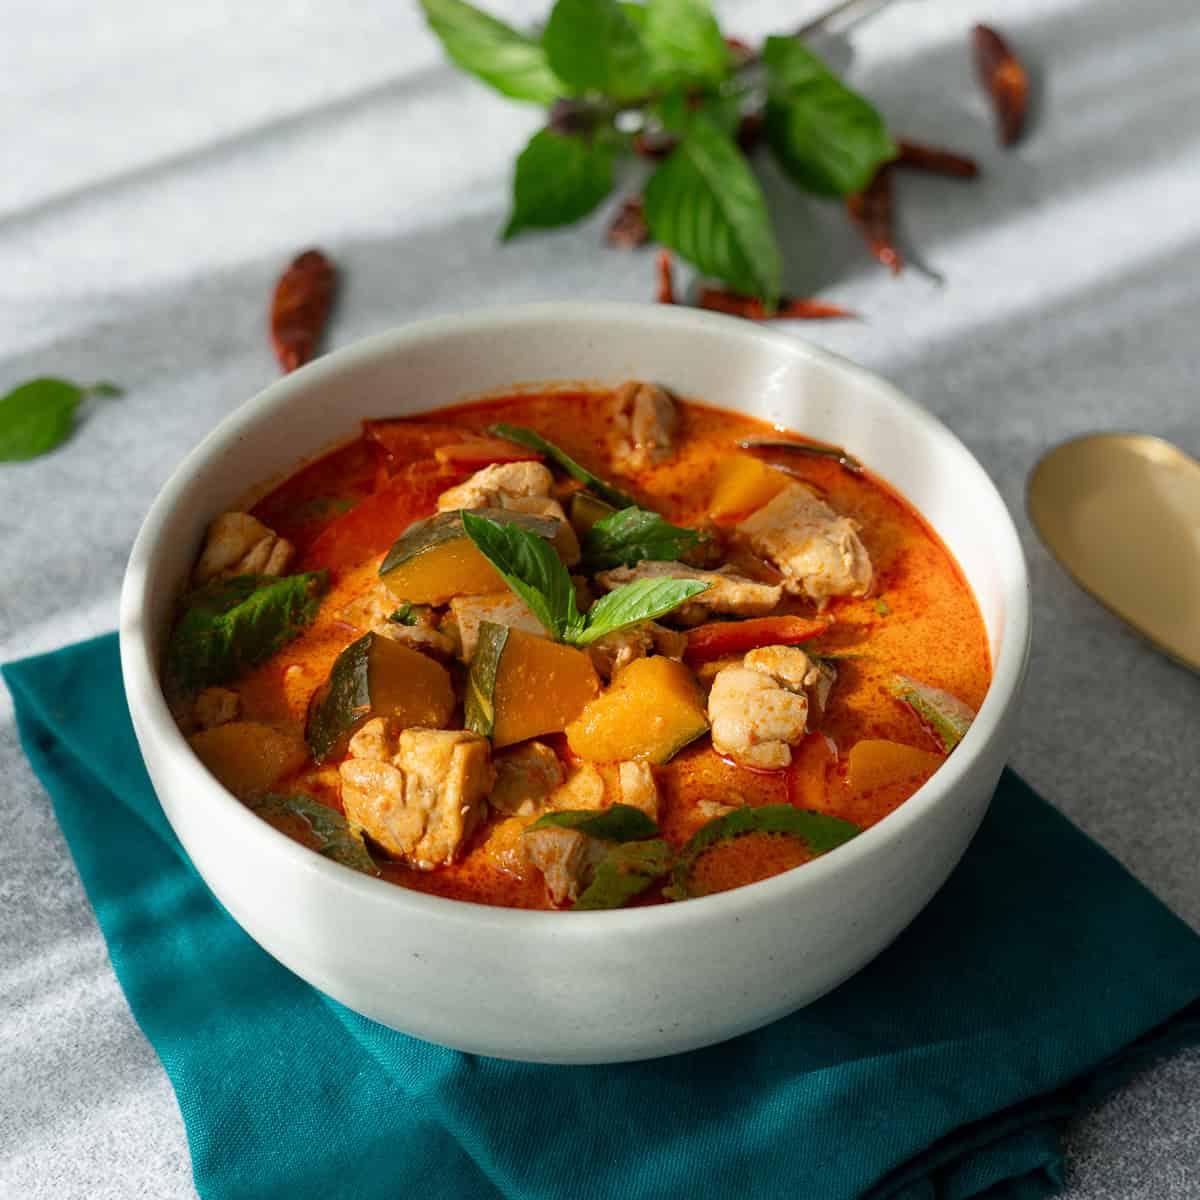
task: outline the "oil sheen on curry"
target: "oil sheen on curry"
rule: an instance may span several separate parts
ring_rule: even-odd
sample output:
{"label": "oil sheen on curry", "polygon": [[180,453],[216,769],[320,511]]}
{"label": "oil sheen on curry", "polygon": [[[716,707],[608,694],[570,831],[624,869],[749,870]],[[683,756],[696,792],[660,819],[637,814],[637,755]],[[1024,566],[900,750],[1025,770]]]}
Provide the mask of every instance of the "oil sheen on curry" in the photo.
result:
{"label": "oil sheen on curry", "polygon": [[230,791],[285,834],[342,864],[418,891],[487,904],[543,909],[602,909],[683,901],[767,878],[833,850],[901,805],[955,749],[990,684],[988,641],[975,600],[951,555],[915,510],[846,454],[744,416],[688,402],[634,380],[612,391],[527,392],[407,419],[365,421],[360,438],[303,467],[248,511],[219,514],[210,526],[168,644],[165,686],[177,719],[199,758]]}

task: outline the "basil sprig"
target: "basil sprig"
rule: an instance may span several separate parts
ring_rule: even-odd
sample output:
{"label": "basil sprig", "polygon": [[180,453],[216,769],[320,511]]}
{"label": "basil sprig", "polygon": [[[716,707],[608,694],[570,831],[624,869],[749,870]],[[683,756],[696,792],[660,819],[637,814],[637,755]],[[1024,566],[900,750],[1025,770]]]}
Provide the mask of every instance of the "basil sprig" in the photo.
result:
{"label": "basil sprig", "polygon": [[681,558],[701,542],[703,535],[697,530],[673,525],[657,513],[633,505],[594,522],[583,539],[582,554],[585,569],[592,572],[624,565],[632,566],[647,560],[673,561]]}
{"label": "basil sprig", "polygon": [[317,844],[316,849],[322,855],[364,874],[379,876],[379,869],[367,849],[361,832],[351,826],[344,815],[312,798],[303,794],[281,795],[266,795],[254,805],[254,811],[266,819],[282,814],[289,814],[301,819]]}
{"label": "basil sprig", "polygon": [[172,680],[188,693],[228,681],[246,668],[265,659],[297,635],[314,620],[329,579],[324,571],[282,577],[242,576],[211,583],[183,597],[184,613],[173,630],[167,651],[167,668]]}
{"label": "basil sprig", "polygon": [[559,640],[582,648],[623,627],[662,616],[711,585],[701,581],[663,578],[634,581],[608,593],[585,614],[579,613],[573,584],[565,567],[549,543],[515,524],[503,524],[463,510],[462,526],[471,540],[511,588],[526,603],[546,629]]}
{"label": "basil sprig", "polygon": [[580,464],[560,448],[533,430],[526,427],[500,422],[490,426],[488,432],[543,454],[573,479],[581,483],[596,496],[619,509],[638,505],[635,499],[595,475]]}
{"label": "basil sprig", "polygon": [[735,135],[741,117],[758,115],[757,96],[766,73],[766,145],[788,176],[800,187],[823,196],[843,196],[863,188],[877,168],[897,152],[876,109],[842,83],[796,38],[770,38],[761,54],[731,51],[706,0],[555,0],[540,34],[515,30],[462,0],[421,0],[430,25],[455,63],[508,97],[544,104],[551,110],[518,159],[506,237],[528,228],[569,224],[592,212],[612,190],[619,160],[634,149],[634,134],[644,134],[672,150],[652,173],[645,190],[645,215],[652,235],[705,272],[772,305],[780,291],[780,255],[763,192]]}
{"label": "basil sprig", "polygon": [[90,396],[119,396],[123,391],[112,383],[100,382],[90,385],[81,385],[63,379],[47,377],[32,380],[18,386],[0,399],[0,461],[24,461],[45,454],[63,442],[73,429],[77,410],[82,402]]}

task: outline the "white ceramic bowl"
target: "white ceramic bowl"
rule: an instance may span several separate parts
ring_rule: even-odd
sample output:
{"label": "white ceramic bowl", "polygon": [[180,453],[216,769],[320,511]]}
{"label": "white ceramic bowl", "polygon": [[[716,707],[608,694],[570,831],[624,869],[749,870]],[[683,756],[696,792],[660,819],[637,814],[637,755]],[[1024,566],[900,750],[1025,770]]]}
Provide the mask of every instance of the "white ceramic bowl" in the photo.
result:
{"label": "white ceramic bowl", "polygon": [[[121,601],[120,639],[126,693],[142,752],[165,813],[201,875],[227,910],[265,949],[306,980],[364,1015],[424,1039],[477,1053],[538,1062],[593,1063],[661,1056],[713,1043],[753,1029],[812,1001],[864,966],[904,929],[950,874],[982,819],[1005,759],[1027,655],[1030,614],[1027,573],[1016,532],[1001,499],[977,461],[935,418],[882,380],[800,341],[733,319],[681,308],[598,304],[559,304],[501,309],[422,323],[368,339],[281,379],[235,411],[187,457],[155,501],[131,553]],[[678,904],[623,911],[576,914],[507,910],[428,896],[357,874],[302,848],[250,813],[209,775],[176,729],[160,692],[158,667],[173,604],[209,521],[257,483],[284,475],[302,459],[356,434],[361,418],[413,413],[516,383],[577,380],[614,384],[630,377],[654,379],[686,397],[745,412],[848,448],[920,508],[958,559],[980,603],[993,651],[994,679],[975,724],[945,766],[898,810],[842,848],[798,870],[723,894]]]}

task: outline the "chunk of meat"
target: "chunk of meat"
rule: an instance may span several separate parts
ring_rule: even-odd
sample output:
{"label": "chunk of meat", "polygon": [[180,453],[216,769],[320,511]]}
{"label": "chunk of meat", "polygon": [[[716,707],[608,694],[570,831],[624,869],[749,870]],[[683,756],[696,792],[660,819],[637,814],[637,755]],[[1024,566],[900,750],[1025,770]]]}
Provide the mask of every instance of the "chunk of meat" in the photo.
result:
{"label": "chunk of meat", "polygon": [[836,668],[830,663],[811,658],[796,646],[774,645],[755,649],[745,654],[741,663],[745,667],[771,676],[781,685],[796,693],[803,692],[809,704],[809,727],[823,715],[833,686],[836,680]]}
{"label": "chunk of meat", "polygon": [[374,627],[374,632],[400,644],[422,652],[439,659],[448,659],[455,655],[457,644],[453,638],[437,629],[421,624],[410,626],[388,621]]}
{"label": "chunk of meat", "polygon": [[415,624],[408,625],[390,620],[390,616],[397,608],[396,598],[382,582],[369,588],[344,606],[338,613],[339,618],[365,632],[369,631],[440,659],[453,657],[458,646],[454,638],[438,629],[436,614],[430,606],[414,606]]}
{"label": "chunk of meat", "polygon": [[611,446],[614,464],[619,471],[635,474],[668,459],[673,451],[673,436],[679,419],[673,399],[661,388],[651,383],[629,381],[617,388],[613,396],[612,426],[613,434]]}
{"label": "chunk of meat", "polygon": [[596,766],[586,763],[576,768],[565,782],[548,797],[547,805],[550,809],[562,811],[575,810],[600,810],[608,806],[604,777]]}
{"label": "chunk of meat", "polygon": [[573,830],[555,827],[526,830],[523,836],[524,847],[528,859],[542,872],[549,895],[553,903],[560,905],[577,900],[591,881],[597,866],[606,856],[610,848],[605,842]]}
{"label": "chunk of meat", "polygon": [[491,807],[503,813],[526,816],[540,813],[551,793],[561,786],[564,780],[564,771],[561,761],[551,748],[535,739],[499,753],[495,757],[496,780],[489,797]]}
{"label": "chunk of meat", "polygon": [[743,765],[769,770],[787,767],[791,760],[791,746],[798,744],[807,733],[809,710],[809,688],[818,688],[823,674],[804,652],[792,647],[764,647],[746,654],[740,666],[729,666],[716,673],[709,696],[708,709],[714,749]]}
{"label": "chunk of meat", "polygon": [[625,761],[616,766],[616,780],[618,796],[616,802],[638,808],[657,823],[659,816],[659,795],[656,781],[650,765],[644,762]]}
{"label": "chunk of meat", "polygon": [[632,661],[654,653],[680,661],[687,646],[687,636],[650,620],[615,631],[598,639],[586,648],[598,673],[607,682]]}
{"label": "chunk of meat", "polygon": [[532,497],[551,497],[553,478],[549,469],[539,462],[527,462],[497,463],[476,472],[463,483],[444,492],[438,497],[437,506],[439,511],[488,507],[512,508],[514,500]]}
{"label": "chunk of meat", "polygon": [[525,462],[497,463],[478,471],[463,483],[442,493],[438,499],[438,511],[490,507],[554,518],[559,522],[553,543],[567,567],[576,564],[580,558],[580,549],[577,537],[560,503],[552,496],[553,476],[541,462]]}
{"label": "chunk of meat", "polygon": [[485,621],[545,637],[548,632],[521,598],[511,591],[477,595],[456,596],[450,600],[450,612],[443,624],[443,629],[452,624],[459,644],[459,657],[465,662],[472,660],[478,645],[480,623]]}
{"label": "chunk of meat", "polygon": [[770,585],[747,578],[725,568],[715,571],[700,570],[675,561],[643,561],[632,567],[622,566],[598,573],[595,580],[608,591],[635,580],[662,578],[697,580],[708,583],[709,587],[663,618],[684,626],[702,623],[711,612],[742,616],[758,616],[772,611],[779,604],[782,594],[782,585]]}
{"label": "chunk of meat", "polygon": [[279,576],[286,571],[294,555],[294,547],[248,513],[232,511],[217,517],[208,528],[204,547],[193,571],[192,582],[198,586],[209,582],[245,575]]}
{"label": "chunk of meat", "polygon": [[453,861],[486,812],[486,798],[494,779],[487,740],[469,732],[412,728],[403,730],[395,739],[386,719],[378,718],[366,723],[350,741],[350,758],[341,764],[342,800],[348,820],[360,827],[385,850],[423,871]]}
{"label": "chunk of meat", "polygon": [[203,690],[196,696],[193,707],[193,718],[196,726],[201,729],[210,729],[235,720],[240,713],[240,698],[237,692],[223,687],[210,687]]}
{"label": "chunk of meat", "polygon": [[858,526],[852,519],[838,514],[801,484],[791,483],[761,508],[737,526],[737,531],[746,538],[752,548],[772,561],[784,576],[784,588],[791,593],[808,597],[822,607],[834,596],[863,596],[870,590],[873,576],[871,559],[858,534]]}

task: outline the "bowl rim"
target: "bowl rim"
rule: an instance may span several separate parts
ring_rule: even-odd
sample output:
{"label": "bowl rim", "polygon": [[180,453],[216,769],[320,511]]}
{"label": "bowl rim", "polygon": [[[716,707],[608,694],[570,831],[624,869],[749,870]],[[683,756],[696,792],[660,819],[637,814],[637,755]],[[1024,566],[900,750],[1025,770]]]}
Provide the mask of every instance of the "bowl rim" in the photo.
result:
{"label": "bowl rim", "polygon": [[[834,874],[852,873],[861,860],[908,834],[930,811],[948,802],[1004,722],[1019,693],[1026,669],[1031,630],[1030,582],[1024,554],[1011,514],[986,471],[966,446],[934,415],[882,377],[837,354],[796,337],[730,317],[689,308],[615,302],[570,301],[488,307],[406,324],[359,340],[278,379],[228,413],[172,472],[148,511],[131,550],[120,597],[119,642],[125,692],[138,739],[159,739],[196,805],[215,805],[232,824],[248,849],[318,874],[324,884],[365,903],[393,906],[397,921],[407,916],[486,928],[512,935],[544,930],[549,920],[558,938],[592,938],[602,929],[612,934],[647,934],[720,917],[736,920],[765,904],[793,901]],[[581,913],[508,908],[419,892],[349,869],[302,846],[253,813],[206,770],[174,722],[164,697],[143,617],[165,526],[198,471],[300,393],[363,363],[398,355],[420,344],[449,337],[466,338],[512,327],[629,323],[666,325],[701,335],[714,331],[831,368],[859,385],[880,390],[924,436],[956,455],[974,479],[977,505],[986,503],[991,546],[999,571],[1003,626],[990,687],[973,725],[945,764],[897,809],[832,853],[770,878],[684,903]]]}

